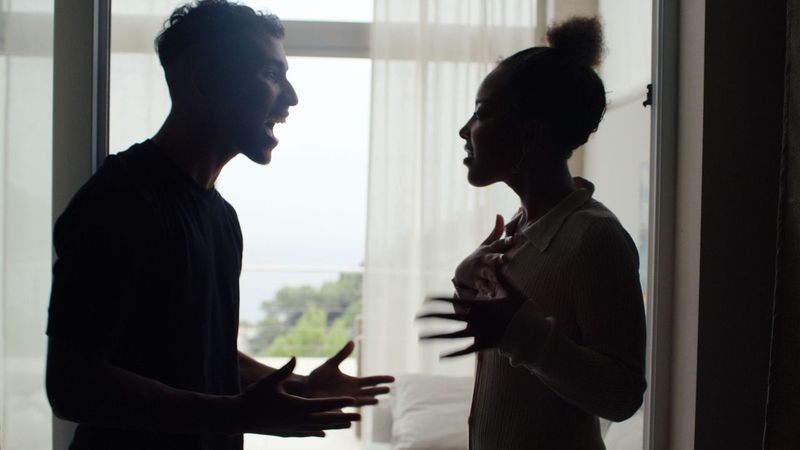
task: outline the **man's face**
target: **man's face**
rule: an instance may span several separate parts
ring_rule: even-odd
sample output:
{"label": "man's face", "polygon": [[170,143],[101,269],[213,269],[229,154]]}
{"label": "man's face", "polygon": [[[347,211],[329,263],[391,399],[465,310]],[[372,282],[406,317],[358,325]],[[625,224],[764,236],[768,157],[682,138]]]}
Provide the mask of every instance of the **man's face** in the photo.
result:
{"label": "man's face", "polygon": [[286,77],[288,66],[286,57],[281,40],[265,34],[248,35],[240,51],[230,59],[230,67],[225,69],[217,105],[216,114],[223,136],[238,151],[259,164],[269,164],[272,152],[279,142],[273,133],[274,124],[286,121],[289,107],[296,105],[298,101],[296,93]]}

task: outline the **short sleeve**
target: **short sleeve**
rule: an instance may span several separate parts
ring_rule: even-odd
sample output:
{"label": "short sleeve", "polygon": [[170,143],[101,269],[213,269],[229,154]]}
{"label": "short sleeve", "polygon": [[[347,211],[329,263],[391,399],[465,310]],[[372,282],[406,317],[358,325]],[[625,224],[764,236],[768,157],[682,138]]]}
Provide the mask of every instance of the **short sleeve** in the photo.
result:
{"label": "short sleeve", "polygon": [[119,163],[111,160],[79,191],[57,221],[54,231],[54,244],[57,258],[54,265],[47,334],[51,337],[76,342],[102,354],[109,352],[117,345],[128,324],[126,320],[136,300],[136,289],[141,266],[147,262],[144,253],[148,246],[148,224],[132,188],[126,186],[125,177],[118,168]]}

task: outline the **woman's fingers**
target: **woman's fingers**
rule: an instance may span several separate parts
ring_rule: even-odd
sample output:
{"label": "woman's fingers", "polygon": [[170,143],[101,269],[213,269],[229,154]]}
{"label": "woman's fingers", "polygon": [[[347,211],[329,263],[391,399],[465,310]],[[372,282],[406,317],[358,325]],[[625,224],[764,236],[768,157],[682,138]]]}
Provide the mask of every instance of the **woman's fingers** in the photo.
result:
{"label": "woman's fingers", "polygon": [[505,263],[505,257],[503,253],[498,253],[487,253],[482,255],[480,259],[484,266],[479,270],[481,271],[485,269],[493,269],[501,264]]}
{"label": "woman's fingers", "polygon": [[421,319],[434,318],[450,320],[467,321],[467,315],[459,313],[423,313],[425,314],[418,315],[416,319]]}
{"label": "woman's fingers", "polygon": [[482,243],[482,245],[486,245],[491,243],[495,241],[501,237],[504,231],[504,220],[501,214],[497,214],[495,218],[495,222],[494,227],[492,231],[489,235]]}
{"label": "woman's fingers", "polygon": [[498,239],[488,244],[488,245],[484,250],[485,252],[494,253],[502,253],[506,251],[511,248],[512,243],[513,239],[510,237],[505,237],[507,238]]}
{"label": "woman's fingers", "polygon": [[473,344],[461,350],[456,351],[439,356],[442,359],[455,357],[464,355],[475,352],[479,350],[477,344]]}
{"label": "woman's fingers", "polygon": [[448,339],[470,337],[475,337],[474,332],[468,328],[453,332],[436,334],[430,335],[421,336],[420,338],[421,340],[440,339]]}

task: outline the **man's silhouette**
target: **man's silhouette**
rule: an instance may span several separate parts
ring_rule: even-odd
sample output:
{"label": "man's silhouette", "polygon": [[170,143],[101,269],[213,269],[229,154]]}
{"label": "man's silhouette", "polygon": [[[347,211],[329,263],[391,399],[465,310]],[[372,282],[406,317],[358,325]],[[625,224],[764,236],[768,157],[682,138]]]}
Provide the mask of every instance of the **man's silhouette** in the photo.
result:
{"label": "man's silhouette", "polygon": [[261,364],[237,351],[242,236],[235,211],[213,187],[222,167],[239,152],[259,164],[267,164],[277,143],[271,128],[285,119],[298,97],[286,78],[287,62],[282,44],[283,28],[276,16],[258,14],[247,7],[220,0],[207,0],[177,8],[155,41],[172,100],[172,110],[155,137],[108,158],[100,169],[78,192],[55,225],[54,242],[57,253],[50,306],[47,390],[55,414],[79,424],[71,448],[76,450],[241,449],[243,432],[290,436],[322,436],[325,429],[348,427],[359,415],[340,411],[344,406],[374,404],[376,395],[387,392],[388,376],[357,378],[341,374],[337,365],[353,351],[352,342],[307,377],[292,375],[294,359],[277,371]]}

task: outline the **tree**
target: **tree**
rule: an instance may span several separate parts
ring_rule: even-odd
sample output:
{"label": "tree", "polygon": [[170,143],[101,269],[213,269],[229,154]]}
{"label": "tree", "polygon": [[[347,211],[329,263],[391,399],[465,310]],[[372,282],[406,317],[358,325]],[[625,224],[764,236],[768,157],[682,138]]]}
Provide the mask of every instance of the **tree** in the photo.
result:
{"label": "tree", "polygon": [[309,305],[307,310],[287,333],[277,337],[264,354],[272,356],[330,356],[341,348],[347,341],[349,337],[343,321],[336,321],[334,325],[329,328],[327,326],[327,313],[313,305]]}
{"label": "tree", "polygon": [[338,281],[324,283],[319,289],[308,286],[289,286],[281,288],[276,294],[274,299],[264,301],[261,305],[266,317],[257,324],[258,329],[257,333],[250,343],[256,354],[275,356],[303,355],[308,356],[323,356],[337,350],[352,336],[353,321],[361,310],[361,296],[362,274],[340,274]]}

